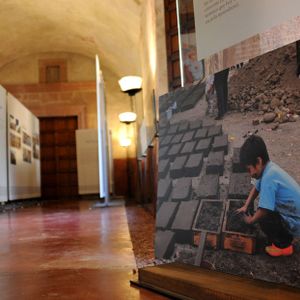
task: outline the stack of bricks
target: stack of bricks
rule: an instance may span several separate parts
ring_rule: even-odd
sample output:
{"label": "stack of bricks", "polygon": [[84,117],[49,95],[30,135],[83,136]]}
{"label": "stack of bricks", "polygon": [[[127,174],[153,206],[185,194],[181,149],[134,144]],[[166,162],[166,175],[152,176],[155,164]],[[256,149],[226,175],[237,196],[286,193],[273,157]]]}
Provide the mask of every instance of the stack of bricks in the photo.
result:
{"label": "stack of bricks", "polygon": [[[176,123],[172,122],[172,116],[166,116],[166,110],[172,108],[172,114],[184,111],[191,108],[191,103],[197,103],[199,95],[203,95],[203,86],[197,85],[192,87],[179,90],[161,98],[162,104],[160,108],[161,112],[159,134],[160,139],[159,148],[159,175],[156,228],[157,228],[155,245],[156,258],[171,258],[175,248],[175,244],[186,244],[197,247],[202,230],[210,233],[206,235],[206,244],[216,249],[224,246],[222,235],[227,237],[226,249],[237,251],[238,244],[236,248],[227,246],[233,244],[238,241],[229,235],[224,226],[225,214],[225,209],[229,202],[226,196],[220,199],[220,176],[224,175],[225,162],[229,152],[228,135],[223,133],[222,125],[216,125],[214,120],[207,118],[185,119]],[[230,177],[228,199],[244,199],[250,191],[250,179],[244,168],[241,167],[239,160],[239,149],[234,149],[232,173]],[[216,230],[208,230],[201,225],[203,203],[213,204],[217,202]]]}

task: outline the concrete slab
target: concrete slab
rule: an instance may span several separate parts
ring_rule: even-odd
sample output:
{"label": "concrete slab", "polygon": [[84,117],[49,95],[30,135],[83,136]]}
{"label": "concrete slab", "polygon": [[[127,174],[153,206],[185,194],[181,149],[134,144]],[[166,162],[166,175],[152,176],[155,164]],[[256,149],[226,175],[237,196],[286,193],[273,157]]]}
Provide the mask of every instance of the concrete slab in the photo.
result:
{"label": "concrete slab", "polygon": [[176,215],[174,221],[172,225],[172,230],[181,230],[188,231],[192,229],[193,221],[194,223],[194,218],[198,208],[200,201],[198,200],[193,200],[189,201],[181,202]]}
{"label": "concrete slab", "polygon": [[163,229],[170,229],[170,228],[173,223],[175,216],[177,212],[177,209],[179,205],[179,203],[173,202],[164,202],[159,209],[156,215],[156,228]]}
{"label": "concrete slab", "polygon": [[160,140],[160,146],[165,146],[170,144],[173,137],[173,135],[168,135],[164,137]]}
{"label": "concrete slab", "polygon": [[198,153],[203,153],[205,157],[209,155],[208,154],[210,151],[212,142],[212,138],[207,138],[205,139],[201,139],[198,143],[195,148],[195,152]]}
{"label": "concrete slab", "polygon": [[214,137],[222,134],[222,125],[215,125],[217,126],[210,127],[207,134],[207,137]]}
{"label": "concrete slab", "polygon": [[232,173],[230,179],[229,186],[229,190],[228,197],[234,199],[246,199],[252,187],[250,174],[246,173]]}
{"label": "concrete slab", "polygon": [[207,135],[208,129],[206,128],[200,128],[202,129],[198,129],[195,134],[194,137],[194,139],[203,139],[207,137]]}
{"label": "concrete slab", "polygon": [[214,175],[208,174],[210,175],[203,175],[200,180],[198,187],[196,189],[196,195],[202,199],[218,199],[219,197],[219,177],[218,175]]}
{"label": "concrete slab", "polygon": [[159,175],[159,179],[161,179],[165,178],[169,171],[170,164],[170,160],[168,159],[163,159],[159,161],[158,170]]}
{"label": "concrete slab", "polygon": [[196,154],[191,154],[188,159],[185,165],[184,171],[185,175],[185,177],[194,177],[199,176],[200,173],[202,168],[203,162],[203,153],[198,153]]}
{"label": "concrete slab", "polygon": [[200,119],[195,119],[197,120],[190,121],[189,124],[190,124],[189,126],[190,130],[192,130],[202,128],[202,120]]}
{"label": "concrete slab", "polygon": [[189,131],[185,133],[181,141],[183,143],[190,141],[193,139],[195,132],[196,131]]}
{"label": "concrete slab", "polygon": [[160,202],[167,201],[168,197],[169,197],[172,190],[172,183],[170,179],[168,178],[164,178],[166,179],[160,179],[158,182],[158,190],[157,195],[159,203]]}
{"label": "concrete slab", "polygon": [[180,143],[182,138],[184,134],[182,133],[178,133],[180,134],[176,134],[173,138],[171,144],[175,144]]}
{"label": "concrete slab", "polygon": [[178,132],[181,133],[186,132],[189,128],[189,122],[187,121],[181,121],[178,128]]}
{"label": "concrete slab", "polygon": [[192,189],[192,183],[191,178],[180,178],[176,180],[175,188],[174,186],[172,196],[172,201],[185,201],[190,200]]}
{"label": "concrete slab", "polygon": [[228,153],[228,136],[226,133],[225,135],[217,136],[214,139],[214,141],[212,147],[212,151],[218,152],[219,151],[223,151],[226,156]]}
{"label": "concrete slab", "polygon": [[173,135],[177,133],[178,125],[179,124],[173,124],[175,125],[171,125],[167,133],[169,135]]}
{"label": "concrete slab", "polygon": [[175,233],[169,230],[165,231],[158,230],[156,233],[155,238],[155,257],[159,258],[163,258],[165,259],[170,258],[173,252],[175,240]]}
{"label": "concrete slab", "polygon": [[210,155],[209,153],[206,167],[206,174],[217,174],[221,176],[223,175],[224,169],[224,153],[223,151],[219,151],[217,152],[210,152]]}
{"label": "concrete slab", "polygon": [[164,158],[167,154],[169,149],[169,146],[165,146],[163,147],[159,147],[159,159],[160,159]]}
{"label": "concrete slab", "polygon": [[186,162],[188,158],[188,156],[186,155],[184,156],[180,156],[176,157],[170,169],[170,174],[173,179],[179,178],[184,176],[184,167]]}
{"label": "concrete slab", "polygon": [[195,147],[197,143],[197,141],[189,141],[191,142],[186,142],[183,147],[181,151],[181,154],[190,154],[194,152]]}

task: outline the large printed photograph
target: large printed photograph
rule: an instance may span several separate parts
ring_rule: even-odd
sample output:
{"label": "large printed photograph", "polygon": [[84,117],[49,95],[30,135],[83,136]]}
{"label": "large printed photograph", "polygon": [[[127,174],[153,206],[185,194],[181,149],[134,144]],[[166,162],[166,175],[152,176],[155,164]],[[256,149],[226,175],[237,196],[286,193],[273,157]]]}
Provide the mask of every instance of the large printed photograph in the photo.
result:
{"label": "large printed photograph", "polygon": [[160,97],[159,146],[159,157],[155,249],[156,258],[176,261],[243,276],[300,287],[300,136],[299,116],[300,112],[299,56],[296,42],[286,46],[209,76],[197,84],[182,88]]}

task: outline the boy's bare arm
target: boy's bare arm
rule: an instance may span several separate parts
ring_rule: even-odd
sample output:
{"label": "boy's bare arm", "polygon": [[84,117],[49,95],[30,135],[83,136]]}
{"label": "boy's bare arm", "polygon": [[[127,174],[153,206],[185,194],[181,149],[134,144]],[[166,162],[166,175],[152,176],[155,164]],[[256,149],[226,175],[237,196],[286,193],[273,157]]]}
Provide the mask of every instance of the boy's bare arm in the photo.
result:
{"label": "boy's bare arm", "polygon": [[247,210],[249,206],[257,197],[259,193],[256,189],[257,188],[253,187],[250,192],[248,197],[245,203],[241,208],[237,210],[237,213],[245,213]]}
{"label": "boy's bare arm", "polygon": [[244,219],[245,223],[249,224],[253,224],[258,221],[264,217],[268,214],[268,210],[263,208],[258,208],[254,215],[252,216],[246,216],[245,214]]}

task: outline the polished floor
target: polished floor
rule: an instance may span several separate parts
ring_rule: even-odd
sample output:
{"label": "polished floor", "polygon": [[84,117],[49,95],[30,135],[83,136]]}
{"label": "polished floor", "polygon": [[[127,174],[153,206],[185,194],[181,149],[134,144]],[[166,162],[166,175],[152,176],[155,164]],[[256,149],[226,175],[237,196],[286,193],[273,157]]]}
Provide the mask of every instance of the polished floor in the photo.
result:
{"label": "polished floor", "polygon": [[91,209],[93,201],[56,202],[0,214],[0,300],[21,299],[109,299],[166,299],[166,298],[146,290],[130,286],[129,280],[134,279],[133,270],[136,269],[136,265],[128,228],[125,207],[118,207]]}

